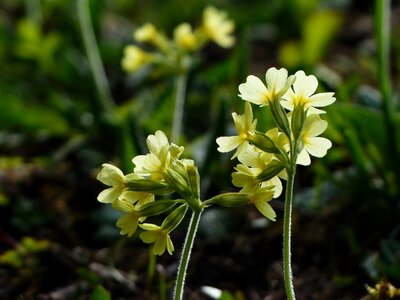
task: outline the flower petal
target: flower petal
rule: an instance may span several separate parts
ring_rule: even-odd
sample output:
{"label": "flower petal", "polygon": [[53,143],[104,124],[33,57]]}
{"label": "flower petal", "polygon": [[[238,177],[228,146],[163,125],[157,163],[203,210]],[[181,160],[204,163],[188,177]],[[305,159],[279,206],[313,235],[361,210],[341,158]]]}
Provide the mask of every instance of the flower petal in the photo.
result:
{"label": "flower petal", "polygon": [[119,218],[117,221],[116,225],[121,229],[120,232],[121,235],[125,234],[129,237],[131,237],[135,232],[137,228],[139,220],[139,218],[138,214],[134,213],[127,213]]}
{"label": "flower petal", "polygon": [[312,75],[307,76],[304,72],[305,71],[299,71],[295,72],[296,80],[293,85],[295,93],[296,93],[298,97],[305,97],[307,98],[311,96],[316,90],[318,86],[318,81],[316,77]]}
{"label": "flower petal", "polygon": [[297,157],[297,162],[295,163],[305,166],[307,166],[311,164],[311,159],[308,153],[304,147],[303,150],[299,153]]}
{"label": "flower petal", "polygon": [[262,214],[267,218],[271,220],[271,221],[275,221],[276,219],[276,214],[275,212],[269,203],[265,201],[258,201],[254,203],[254,204],[258,211]]}
{"label": "flower petal", "polygon": [[274,67],[268,69],[265,76],[268,90],[273,94],[275,95],[279,93],[279,92],[284,86],[286,82],[288,75],[288,74],[287,70],[283,68],[279,69],[279,70]]}
{"label": "flower petal", "polygon": [[122,191],[120,188],[116,187],[112,187],[107,189],[106,189],[101,192],[100,193],[97,198],[98,201],[102,203],[111,203],[117,200],[120,195]]}
{"label": "flower petal", "polygon": [[334,93],[330,92],[326,92],[328,93],[319,93],[312,96],[309,99],[310,104],[315,107],[323,107],[332,104],[336,99],[337,98],[333,97]]}
{"label": "flower petal", "polygon": [[239,97],[240,97],[244,100],[246,100],[259,105],[267,105],[268,103],[268,99],[267,97],[269,93],[268,89],[266,87],[262,81],[257,77],[253,75],[251,75],[247,77],[246,82],[239,85],[239,93],[240,91]]}
{"label": "flower petal", "polygon": [[305,123],[304,122],[303,136],[307,137],[313,137],[317,136],[321,134],[327,129],[328,125],[328,123],[320,118],[318,114],[312,114],[307,117]]}
{"label": "flower petal", "polygon": [[172,255],[173,251],[174,251],[174,246],[171,239],[169,235],[167,237],[167,250],[170,255]]}
{"label": "flower petal", "polygon": [[113,186],[121,184],[123,184],[124,180],[124,175],[122,171],[118,168],[110,164],[106,163],[102,165],[103,168],[97,176],[97,179],[104,184],[109,186]]}
{"label": "flower petal", "polygon": [[307,152],[313,156],[318,157],[322,157],[326,155],[328,149],[332,147],[332,143],[329,139],[321,137],[312,137],[314,138],[310,138],[305,141],[305,148]]}
{"label": "flower petal", "polygon": [[235,149],[240,145],[241,139],[237,136],[231,136],[229,137],[220,137],[216,139],[216,141],[219,146],[217,150],[220,152],[224,153],[229,152]]}

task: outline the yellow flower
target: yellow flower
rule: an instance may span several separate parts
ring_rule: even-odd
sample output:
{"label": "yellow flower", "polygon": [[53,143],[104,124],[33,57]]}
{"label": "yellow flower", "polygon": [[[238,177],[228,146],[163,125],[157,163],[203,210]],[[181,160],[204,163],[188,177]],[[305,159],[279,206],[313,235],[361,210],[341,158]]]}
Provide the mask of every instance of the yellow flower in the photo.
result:
{"label": "yellow flower", "polygon": [[140,220],[142,221],[145,219],[141,215],[139,210],[135,208],[133,204],[127,200],[121,199],[123,200],[117,200],[113,202],[113,208],[120,211],[125,212],[125,214],[120,217],[117,221],[116,225],[120,228],[120,234],[122,235],[127,234],[128,237],[131,237],[135,233]]}
{"label": "yellow flower", "polygon": [[260,187],[267,188],[267,187],[274,191],[273,198],[279,197],[283,189],[281,181],[278,176],[274,176],[274,177],[267,181],[261,182],[257,177],[263,170],[267,169],[269,164],[272,160],[276,160],[274,155],[272,154],[261,151],[254,147],[250,147],[239,156],[239,161],[243,163],[238,165],[235,168],[237,172],[232,172],[232,183],[238,187],[242,187],[242,190],[239,192],[249,193],[254,192],[260,188]]}
{"label": "yellow flower", "polygon": [[255,132],[257,120],[253,120],[253,116],[252,109],[250,103],[246,102],[244,115],[237,115],[236,113],[232,113],[232,115],[238,136],[219,137],[215,140],[219,146],[218,151],[225,153],[225,152],[229,152],[237,148],[235,153],[232,158],[232,159],[239,155],[249,147],[248,137],[254,134]]}
{"label": "yellow flower", "polygon": [[227,13],[219,10],[214,7],[210,6],[204,10],[203,14],[202,33],[208,38],[213,41],[221,47],[226,48],[232,47],[235,41],[234,37],[232,36],[235,26],[234,22],[228,18]]}
{"label": "yellow flower", "polygon": [[301,140],[304,145],[304,147],[298,155],[297,160],[297,164],[306,165],[310,165],[311,162],[310,155],[317,157],[322,157],[326,154],[328,149],[331,148],[332,144],[330,140],[322,137],[317,136],[321,134],[327,129],[328,123],[320,118],[318,114],[311,114],[306,118],[302,132],[301,136]]}
{"label": "yellow flower", "polygon": [[152,224],[148,223],[144,223],[139,226],[147,231],[140,234],[140,237],[144,243],[154,243],[153,250],[152,250],[154,255],[162,255],[167,248],[168,254],[172,254],[174,250],[174,246],[170,237],[168,231],[159,226]]}
{"label": "yellow flower", "polygon": [[164,132],[159,130],[153,135],[149,135],[147,139],[147,145],[150,153],[146,155],[139,155],[133,158],[132,161],[135,165],[134,172],[141,175],[145,176],[149,176],[152,180],[163,180],[166,169],[172,161],[178,159],[181,154],[184,150],[184,147],[180,147],[172,143],[170,144]]}
{"label": "yellow flower", "polygon": [[198,48],[199,44],[199,42],[195,34],[193,33],[191,25],[187,23],[183,23],[176,27],[174,31],[174,40],[176,45],[178,49],[180,49],[184,51],[192,51]]}
{"label": "yellow flower", "polygon": [[138,41],[143,43],[147,43],[153,45],[157,47],[161,50],[165,52],[169,51],[171,46],[170,42],[166,36],[162,33],[158,31],[154,25],[150,23],[146,23],[146,24],[140,27],[135,31],[133,35],[134,39]]}
{"label": "yellow flower", "polygon": [[124,70],[128,72],[132,72],[136,71],[142,67],[150,62],[152,58],[150,54],[145,52],[138,47],[136,46],[131,45],[124,48],[124,56],[121,63]]}
{"label": "yellow flower", "polygon": [[134,33],[134,39],[140,42],[148,43],[152,43],[153,42],[157,39],[157,35],[159,34],[156,28],[153,24],[149,23],[147,23],[137,29]]}
{"label": "yellow flower", "polygon": [[277,96],[282,94],[288,89],[293,80],[293,76],[288,78],[288,74],[287,70],[283,68],[279,69],[274,67],[268,69],[265,76],[266,85],[257,77],[253,75],[248,76],[245,83],[239,84],[239,95],[242,99],[253,103],[261,106],[265,106],[269,105],[269,101],[273,101]]}
{"label": "yellow flower", "polygon": [[333,97],[334,93],[330,92],[313,94],[316,92],[318,86],[318,82],[316,77],[312,75],[307,76],[303,71],[297,71],[295,74],[296,80],[294,83],[292,88],[288,90],[286,94],[283,96],[283,100],[281,101],[281,105],[285,108],[291,111],[294,109],[294,106],[301,105],[306,109],[309,108],[308,114],[320,114],[325,112],[315,107],[323,107],[332,104],[337,99]]}
{"label": "yellow flower", "polygon": [[118,199],[118,198],[123,192],[125,188],[125,177],[122,171],[118,168],[110,164],[105,163],[101,166],[103,167],[97,177],[97,180],[110,187],[110,188],[104,190],[99,194],[97,198],[99,202],[106,203],[111,203]]}
{"label": "yellow flower", "polygon": [[256,207],[259,212],[272,221],[276,221],[276,213],[268,202],[273,199],[274,192],[269,188],[261,188],[249,196],[250,202]]}

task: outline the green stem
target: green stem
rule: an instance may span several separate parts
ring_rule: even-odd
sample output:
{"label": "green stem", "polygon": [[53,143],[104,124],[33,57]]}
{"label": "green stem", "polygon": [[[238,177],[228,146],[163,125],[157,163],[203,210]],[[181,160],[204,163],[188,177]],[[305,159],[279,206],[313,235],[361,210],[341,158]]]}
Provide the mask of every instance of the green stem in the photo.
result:
{"label": "green stem", "polygon": [[186,95],[187,79],[187,73],[184,71],[177,76],[176,85],[176,92],[174,108],[173,122],[171,132],[171,142],[178,143],[181,134],[183,121],[183,116],[185,100]]}
{"label": "green stem", "polygon": [[288,179],[286,189],[285,203],[284,212],[284,221],[283,244],[283,253],[284,275],[284,279],[286,294],[288,300],[295,300],[295,294],[293,286],[292,270],[291,265],[291,225],[292,211],[293,195],[293,191],[295,175],[295,165],[289,173],[288,171]]}
{"label": "green stem", "polygon": [[388,147],[393,150],[394,158],[397,158],[398,151],[396,140],[395,112],[392,98],[390,68],[390,43],[391,21],[391,0],[376,0],[375,13],[375,31],[376,37],[377,59],[378,78],[379,86],[382,96],[383,106],[383,110],[387,132]]}
{"label": "green stem", "polygon": [[200,219],[202,211],[201,209],[197,210],[193,210],[189,226],[189,229],[187,233],[183,248],[183,251],[181,255],[181,259],[179,264],[176,282],[174,294],[174,300],[182,300],[183,298],[184,287],[188,264],[190,259],[191,252],[196,234]]}
{"label": "green stem", "polygon": [[77,9],[79,22],[81,31],[86,53],[89,63],[90,68],[93,76],[96,88],[98,95],[99,103],[104,113],[112,117],[112,110],[115,105],[110,92],[109,85],[102,62],[99,52],[90,16],[89,5],[89,0],[77,0]]}

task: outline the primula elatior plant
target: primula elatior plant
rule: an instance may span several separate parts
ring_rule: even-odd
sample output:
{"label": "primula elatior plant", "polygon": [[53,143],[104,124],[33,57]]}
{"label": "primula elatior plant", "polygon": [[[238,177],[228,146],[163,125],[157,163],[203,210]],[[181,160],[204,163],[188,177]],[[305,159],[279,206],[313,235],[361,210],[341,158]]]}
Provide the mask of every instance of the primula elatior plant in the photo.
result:
{"label": "primula elatior plant", "polygon": [[[240,188],[239,192],[224,193],[204,201],[200,200],[200,176],[193,160],[181,158],[184,148],[168,141],[164,132],[160,131],[147,137],[148,154],[135,156],[132,161],[135,166],[133,173],[125,175],[121,170],[111,164],[104,164],[97,179],[110,187],[99,194],[98,200],[103,203],[109,203],[115,209],[125,213],[116,221],[121,233],[132,237],[139,226],[143,231],[139,237],[146,243],[152,244],[153,254],[160,255],[167,251],[172,254],[174,247],[170,234],[181,222],[189,209],[192,214],[180,261],[175,289],[175,299],[182,299],[186,272],[196,232],[203,210],[213,204],[229,207],[235,207],[251,204],[267,218],[274,221],[277,215],[269,203],[272,199],[279,197],[283,190],[282,180],[287,181],[286,188],[284,219],[284,280],[288,299],[295,299],[290,260],[291,219],[294,181],[297,164],[307,165],[311,163],[310,156],[323,157],[331,146],[331,142],[327,139],[319,136],[327,127],[327,122],[319,118],[324,112],[321,108],[334,102],[333,93],[315,93],[318,85],[317,79],[313,75],[307,76],[302,70],[289,77],[286,69],[270,68],[266,73],[266,85],[258,78],[252,75],[248,76],[247,81],[239,86],[240,97],[246,101],[244,115],[232,114],[237,132],[236,136],[218,137],[219,152],[229,152],[235,150],[232,159],[236,157],[240,161],[232,175],[232,183]],[[256,130],[257,120],[253,120],[252,103],[270,108],[276,126],[265,133]],[[167,215],[161,225],[152,224],[148,218],[160,214]],[[163,197],[158,200],[157,195],[172,194],[176,199]]]}
{"label": "primula elatior plant", "polygon": [[229,19],[226,12],[219,10],[209,5],[203,12],[202,22],[198,28],[193,29],[189,23],[181,23],[174,29],[173,38],[169,38],[152,24],[148,23],[135,30],[133,37],[136,41],[148,47],[153,50],[145,50],[139,45],[129,45],[124,50],[124,56],[121,63],[124,70],[130,73],[135,72],[144,67],[149,66],[157,67],[168,73],[176,76],[176,91],[173,121],[171,132],[171,140],[174,142],[178,141],[181,132],[183,117],[183,112],[188,74],[196,60],[196,56],[207,43],[212,42],[224,48],[231,48],[234,44],[235,40],[232,34],[235,27],[234,22]]}

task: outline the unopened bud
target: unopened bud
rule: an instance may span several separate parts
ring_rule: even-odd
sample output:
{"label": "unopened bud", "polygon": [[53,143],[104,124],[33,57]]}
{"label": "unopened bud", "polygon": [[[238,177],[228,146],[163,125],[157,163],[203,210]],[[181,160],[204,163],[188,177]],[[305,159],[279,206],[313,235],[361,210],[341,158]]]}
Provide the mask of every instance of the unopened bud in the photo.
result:
{"label": "unopened bud", "polygon": [[274,100],[269,102],[270,109],[274,120],[278,128],[283,132],[284,132],[287,137],[290,137],[290,132],[291,132],[288,118],[284,109],[281,105],[279,101],[276,99]]}
{"label": "unopened bud", "polygon": [[174,210],[164,221],[161,226],[162,229],[168,232],[170,232],[176,228],[180,223],[184,217],[188,208],[188,207],[185,203]]}
{"label": "unopened bud", "polygon": [[170,193],[172,192],[171,188],[167,185],[163,183],[156,181],[148,179],[132,179],[128,177],[127,179],[126,177],[126,187],[130,190],[140,192],[147,192],[155,194],[163,194]]}
{"label": "unopened bud", "polygon": [[239,207],[248,204],[250,200],[249,199],[249,194],[245,193],[225,193],[214,197],[204,202],[205,205],[216,204],[226,207]]}
{"label": "unopened bud", "polygon": [[249,136],[249,142],[261,150],[266,152],[269,153],[280,153],[279,149],[272,139],[266,135],[260,132],[256,131],[254,135]]}
{"label": "unopened bud", "polygon": [[291,127],[294,138],[296,140],[300,138],[303,128],[307,113],[303,105],[295,105],[291,116]]}
{"label": "unopened bud", "polygon": [[278,175],[284,168],[284,165],[279,160],[273,159],[268,165],[266,169],[261,172],[256,178],[261,181],[267,181]]}
{"label": "unopened bud", "polygon": [[171,209],[177,204],[177,202],[173,200],[159,200],[146,204],[141,207],[140,208],[140,215],[146,217],[150,216],[154,216],[165,212]]}

